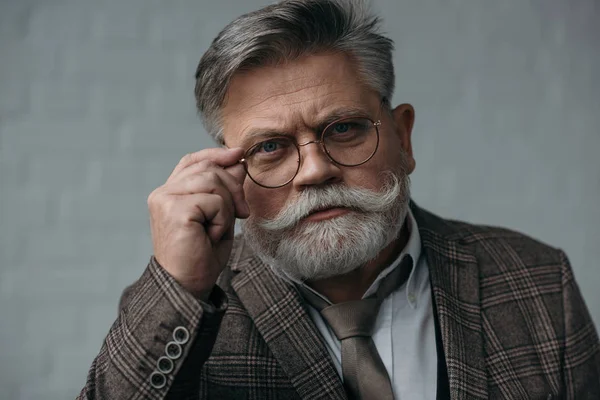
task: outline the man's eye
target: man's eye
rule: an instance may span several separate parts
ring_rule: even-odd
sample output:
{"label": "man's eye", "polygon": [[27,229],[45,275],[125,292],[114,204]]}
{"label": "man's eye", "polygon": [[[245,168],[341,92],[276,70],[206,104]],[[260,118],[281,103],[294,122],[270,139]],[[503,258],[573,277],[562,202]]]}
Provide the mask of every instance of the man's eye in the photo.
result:
{"label": "man's eye", "polygon": [[261,151],[268,153],[275,151],[278,149],[279,143],[278,143],[274,141],[265,141],[258,146],[258,150]]}
{"label": "man's eye", "polygon": [[333,130],[334,133],[345,133],[351,128],[350,123],[338,123],[334,125]]}
{"label": "man's eye", "polygon": [[260,155],[272,155],[279,154],[283,151],[292,146],[288,140],[282,139],[270,139],[256,144],[250,152],[249,156]]}

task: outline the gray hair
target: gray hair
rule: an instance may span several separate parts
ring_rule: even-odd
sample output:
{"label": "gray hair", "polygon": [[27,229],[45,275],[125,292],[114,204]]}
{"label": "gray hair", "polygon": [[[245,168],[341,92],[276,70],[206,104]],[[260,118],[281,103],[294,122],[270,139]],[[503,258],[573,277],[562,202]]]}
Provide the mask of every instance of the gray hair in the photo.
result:
{"label": "gray hair", "polygon": [[342,52],[348,55],[356,62],[357,70],[367,85],[379,93],[384,102],[389,104],[394,88],[395,79],[392,59],[393,41],[380,33],[380,19],[371,14],[363,0],[285,0],[239,17],[225,27],[214,40],[199,62],[196,73],[195,96],[198,110],[209,133],[217,142],[223,144],[221,110],[230,81],[236,72],[296,59],[304,55],[329,51]]}

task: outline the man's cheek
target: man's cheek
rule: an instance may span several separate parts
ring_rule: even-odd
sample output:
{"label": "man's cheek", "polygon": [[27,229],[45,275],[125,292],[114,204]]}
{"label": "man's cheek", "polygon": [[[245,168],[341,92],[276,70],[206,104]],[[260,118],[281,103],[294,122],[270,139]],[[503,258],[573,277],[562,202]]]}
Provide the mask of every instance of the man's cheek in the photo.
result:
{"label": "man's cheek", "polygon": [[286,200],[281,200],[279,196],[274,195],[270,197],[268,192],[266,196],[265,195],[257,196],[249,193],[245,196],[250,208],[250,212],[253,217],[257,217],[263,219],[270,219],[276,216],[279,212],[283,206]]}
{"label": "man's cheek", "polygon": [[360,171],[356,170],[354,174],[347,174],[345,183],[349,187],[355,187],[363,189],[367,189],[373,191],[379,191],[381,186],[380,173],[377,171],[382,171],[388,168],[380,167],[379,164],[374,163],[368,168],[364,168]]}

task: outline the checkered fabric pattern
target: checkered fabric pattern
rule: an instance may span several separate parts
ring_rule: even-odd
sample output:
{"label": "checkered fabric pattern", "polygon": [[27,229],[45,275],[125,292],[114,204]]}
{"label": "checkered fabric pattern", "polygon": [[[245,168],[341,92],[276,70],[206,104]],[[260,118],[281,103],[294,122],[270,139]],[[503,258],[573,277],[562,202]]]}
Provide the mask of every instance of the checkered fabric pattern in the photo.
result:
{"label": "checkered fabric pattern", "polygon": [[[320,336],[295,288],[281,280],[256,258],[238,236],[228,267],[221,276],[208,304],[197,300],[187,293],[152,259],[142,277],[124,293],[119,314],[90,370],[87,383],[78,399],[346,399],[343,386]],[[479,226],[442,219],[411,204],[422,238],[423,250],[428,262],[447,364],[451,399],[600,399],[600,345],[596,331],[564,253],[518,233],[504,229]],[[185,326],[192,336],[161,389],[152,386],[151,374],[175,326]]]}

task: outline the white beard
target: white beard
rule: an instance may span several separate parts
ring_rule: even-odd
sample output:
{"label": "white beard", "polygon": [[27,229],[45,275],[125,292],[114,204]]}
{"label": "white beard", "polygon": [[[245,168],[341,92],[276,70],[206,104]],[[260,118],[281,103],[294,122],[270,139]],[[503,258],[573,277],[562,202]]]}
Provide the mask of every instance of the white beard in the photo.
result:
{"label": "white beard", "polygon": [[[295,281],[316,280],[345,274],[358,268],[377,257],[380,252],[397,238],[401,230],[409,209],[409,177],[403,170],[399,173],[384,173],[386,183],[383,190],[379,192],[337,184],[321,188],[307,188],[298,197],[295,202],[286,206],[273,220],[257,220],[251,217],[240,224],[246,241],[260,259],[269,266],[279,276],[285,279]],[[302,220],[313,210],[333,206],[349,207],[353,210],[335,218],[315,222]]]}

